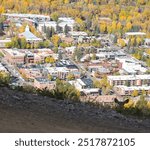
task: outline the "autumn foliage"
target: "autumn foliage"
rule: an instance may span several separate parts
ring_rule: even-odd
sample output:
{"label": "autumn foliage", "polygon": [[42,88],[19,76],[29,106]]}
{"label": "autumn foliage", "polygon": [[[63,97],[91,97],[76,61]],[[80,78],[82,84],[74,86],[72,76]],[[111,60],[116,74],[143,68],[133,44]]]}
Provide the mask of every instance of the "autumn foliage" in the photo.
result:
{"label": "autumn foliage", "polygon": [[105,33],[115,33],[119,35],[117,36],[120,36],[124,33],[130,31],[140,31],[147,32],[147,36],[150,37],[150,25],[149,27],[150,19],[150,10],[149,12],[150,1],[148,0],[112,0],[56,0],[44,0],[40,1],[36,0],[11,0],[3,1],[5,0],[0,0],[0,13],[8,12],[29,13],[34,13],[41,14],[50,15],[53,20],[57,21],[59,16],[66,16],[73,17],[76,21],[79,26],[80,30],[91,31],[95,31]]}

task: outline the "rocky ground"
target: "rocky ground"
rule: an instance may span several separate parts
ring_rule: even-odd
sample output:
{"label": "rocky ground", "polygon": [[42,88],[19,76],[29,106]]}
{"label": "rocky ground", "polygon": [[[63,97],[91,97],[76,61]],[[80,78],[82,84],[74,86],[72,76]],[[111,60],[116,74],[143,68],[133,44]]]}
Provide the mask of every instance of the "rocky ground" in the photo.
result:
{"label": "rocky ground", "polygon": [[68,101],[58,100],[33,94],[29,94],[17,91],[13,91],[7,88],[0,87],[0,132],[150,132],[150,119],[139,119],[131,117],[127,117],[122,115],[118,113],[113,110],[101,108],[97,108],[88,104],[81,103]]}

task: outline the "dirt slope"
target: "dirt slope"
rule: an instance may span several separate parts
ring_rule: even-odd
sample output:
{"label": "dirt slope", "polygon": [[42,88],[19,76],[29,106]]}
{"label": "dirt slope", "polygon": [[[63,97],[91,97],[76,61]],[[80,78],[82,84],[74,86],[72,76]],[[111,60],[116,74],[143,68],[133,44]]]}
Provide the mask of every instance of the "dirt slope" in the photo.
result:
{"label": "dirt slope", "polygon": [[28,94],[16,91],[13,91],[7,88],[0,88],[0,132],[150,132],[150,119],[145,120],[141,120],[133,118],[126,117],[113,111],[114,110],[99,109],[86,104],[83,104],[75,102],[71,102],[59,100],[52,99],[47,97],[43,97],[38,95]]}

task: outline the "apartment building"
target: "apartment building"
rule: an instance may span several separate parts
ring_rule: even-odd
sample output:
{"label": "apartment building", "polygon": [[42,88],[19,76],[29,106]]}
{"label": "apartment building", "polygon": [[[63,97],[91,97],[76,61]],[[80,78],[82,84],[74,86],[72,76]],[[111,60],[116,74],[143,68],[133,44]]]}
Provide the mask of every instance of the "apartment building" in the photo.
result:
{"label": "apartment building", "polygon": [[133,91],[137,90],[136,91],[140,94],[143,92],[141,91],[144,91],[148,94],[150,94],[150,86],[146,86],[142,85],[144,86],[129,86],[131,87],[125,86],[118,86],[114,87],[115,92],[119,94],[119,95],[126,96],[124,95],[128,96],[126,95],[132,95]]}
{"label": "apartment building", "polygon": [[120,76],[108,76],[108,82],[109,82],[111,86],[117,86],[121,85],[132,86],[140,86],[145,85],[150,86],[150,75],[124,75]]}

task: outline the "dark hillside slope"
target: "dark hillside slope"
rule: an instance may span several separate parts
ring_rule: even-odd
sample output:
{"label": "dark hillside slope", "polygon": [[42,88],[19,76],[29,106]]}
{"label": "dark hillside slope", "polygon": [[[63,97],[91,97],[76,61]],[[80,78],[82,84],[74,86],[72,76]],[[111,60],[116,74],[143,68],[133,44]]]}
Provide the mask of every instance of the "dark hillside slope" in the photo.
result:
{"label": "dark hillside slope", "polygon": [[150,119],[144,120],[145,121],[126,117],[119,114],[114,111],[110,110],[98,109],[89,105],[79,103],[57,100],[49,98],[36,95],[23,93],[24,92],[13,91],[7,88],[0,88],[0,132],[150,132]]}

